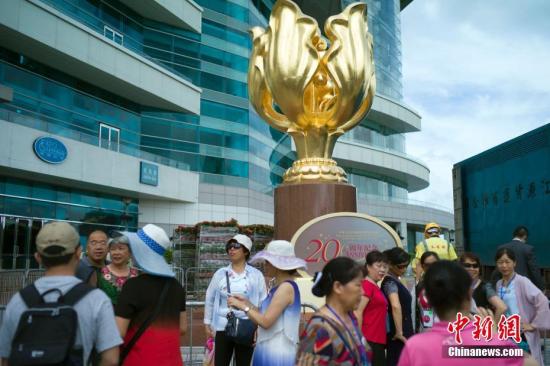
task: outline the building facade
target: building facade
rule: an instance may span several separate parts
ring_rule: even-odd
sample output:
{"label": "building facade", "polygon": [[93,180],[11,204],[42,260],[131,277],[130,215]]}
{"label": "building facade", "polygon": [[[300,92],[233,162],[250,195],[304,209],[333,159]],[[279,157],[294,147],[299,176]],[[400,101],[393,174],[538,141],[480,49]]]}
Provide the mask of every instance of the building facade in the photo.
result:
{"label": "building facade", "polygon": [[[7,0],[0,2],[0,236],[1,268],[33,267],[34,237],[44,221],[55,219],[76,223],[83,238],[96,226],[106,230],[135,229],[145,223],[161,224],[171,231],[176,225],[235,218],[242,224],[273,224],[273,191],[294,159],[290,138],[265,124],[248,104],[246,77],[251,46],[247,30],[254,25],[265,26],[273,0],[153,0],[141,3],[131,0]],[[401,82],[400,3],[396,0],[368,0],[370,30],[374,36],[378,92],[371,112],[360,125],[336,144],[334,158],[345,168],[358,191],[359,210],[384,219],[412,242],[423,222],[436,220],[448,229],[453,226],[450,212],[411,203],[406,195],[429,185],[429,171],[425,164],[406,154],[406,133],[420,130],[420,115],[403,103]]]}

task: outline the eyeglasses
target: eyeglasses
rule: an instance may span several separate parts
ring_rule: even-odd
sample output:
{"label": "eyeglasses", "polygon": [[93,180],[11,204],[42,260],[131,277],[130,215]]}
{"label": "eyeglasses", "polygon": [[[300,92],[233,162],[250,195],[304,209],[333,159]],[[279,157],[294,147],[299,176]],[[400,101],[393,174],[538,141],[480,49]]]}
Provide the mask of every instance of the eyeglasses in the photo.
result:
{"label": "eyeglasses", "polygon": [[479,264],[475,263],[464,263],[462,264],[464,268],[471,268],[475,269],[479,268]]}
{"label": "eyeglasses", "polygon": [[230,249],[235,249],[237,250],[242,248],[243,246],[243,245],[237,242],[233,242],[226,245],[226,249],[227,253]]}
{"label": "eyeglasses", "polygon": [[89,241],[89,243],[91,246],[102,245],[107,245],[107,241],[105,240],[93,240]]}
{"label": "eyeglasses", "polygon": [[408,267],[409,263],[406,263],[402,264],[396,265],[397,268],[402,269],[406,269]]}

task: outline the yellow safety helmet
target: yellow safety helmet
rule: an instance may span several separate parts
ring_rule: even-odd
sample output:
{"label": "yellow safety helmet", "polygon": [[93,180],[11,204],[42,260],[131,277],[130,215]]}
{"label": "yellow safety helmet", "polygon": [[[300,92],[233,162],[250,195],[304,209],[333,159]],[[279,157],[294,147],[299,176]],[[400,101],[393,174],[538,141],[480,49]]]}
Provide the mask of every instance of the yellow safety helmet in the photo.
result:
{"label": "yellow safety helmet", "polygon": [[437,223],[433,222],[426,224],[424,231],[425,236],[428,237],[433,233],[436,231],[439,233],[441,232],[441,228]]}

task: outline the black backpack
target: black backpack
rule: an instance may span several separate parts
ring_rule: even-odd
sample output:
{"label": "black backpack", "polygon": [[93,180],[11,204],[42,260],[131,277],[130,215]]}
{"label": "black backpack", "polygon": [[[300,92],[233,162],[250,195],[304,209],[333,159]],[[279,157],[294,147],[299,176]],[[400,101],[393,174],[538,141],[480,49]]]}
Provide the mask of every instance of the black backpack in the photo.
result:
{"label": "black backpack", "polygon": [[[9,366],[44,365],[80,365],[84,363],[82,350],[74,351],[74,347],[78,326],[78,316],[73,306],[94,288],[84,283],[79,283],[69,290],[64,296],[59,289],[51,289],[40,295],[35,286],[31,284],[20,291],[20,295],[28,308],[21,316],[13,341],[9,361]],[[57,291],[60,295],[56,302],[44,302],[44,296]]]}

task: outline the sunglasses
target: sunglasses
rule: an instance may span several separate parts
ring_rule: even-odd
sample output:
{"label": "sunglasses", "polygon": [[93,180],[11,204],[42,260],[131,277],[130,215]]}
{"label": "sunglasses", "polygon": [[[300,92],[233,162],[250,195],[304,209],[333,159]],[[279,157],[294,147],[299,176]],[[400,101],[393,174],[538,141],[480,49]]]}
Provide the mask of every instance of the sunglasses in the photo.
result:
{"label": "sunglasses", "polygon": [[227,253],[230,249],[235,249],[237,250],[242,248],[243,246],[243,245],[237,242],[233,242],[226,245],[226,249]]}
{"label": "sunglasses", "polygon": [[395,266],[400,269],[405,269],[407,268],[409,264],[407,263],[405,264],[400,264]]}
{"label": "sunglasses", "polygon": [[479,268],[479,264],[475,263],[474,264],[468,263],[463,263],[463,267],[468,268],[472,268],[476,269]]}

